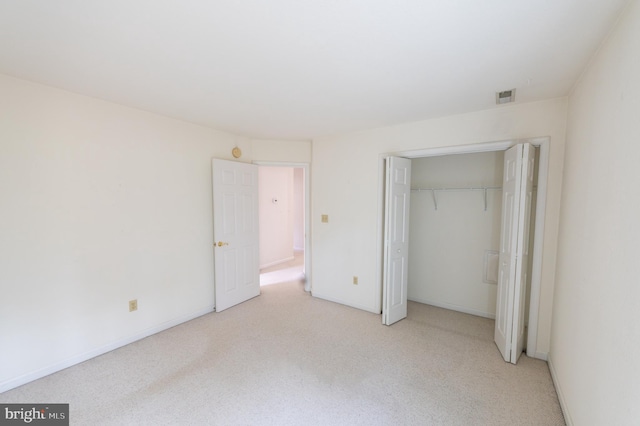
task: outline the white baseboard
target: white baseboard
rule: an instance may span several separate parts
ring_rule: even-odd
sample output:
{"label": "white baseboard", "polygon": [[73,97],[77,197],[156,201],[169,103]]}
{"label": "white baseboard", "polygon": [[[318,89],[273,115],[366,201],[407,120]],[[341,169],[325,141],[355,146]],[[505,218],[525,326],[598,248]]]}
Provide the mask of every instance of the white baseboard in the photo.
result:
{"label": "white baseboard", "polygon": [[292,256],[286,258],[277,260],[266,264],[264,265],[260,265],[259,269],[263,269],[278,265],[284,263],[291,261],[295,259],[296,258]]}
{"label": "white baseboard", "polygon": [[0,393],[4,392],[62,370],[85,361],[147,337],[214,311],[213,305],[194,312],[194,313],[165,322],[136,334],[103,346],[75,356],[49,366],[0,383]]}
{"label": "white baseboard", "polygon": [[312,296],[321,299],[340,304],[358,309],[379,315],[381,313],[370,307],[365,306],[356,304],[349,303],[342,300],[339,300],[332,297],[325,296],[316,292],[316,291],[312,290],[311,292]]}
{"label": "white baseboard", "polygon": [[536,352],[533,356],[533,358],[539,359],[541,360],[548,361],[548,353],[544,352]]}
{"label": "white baseboard", "polygon": [[438,307],[456,311],[464,313],[482,317],[491,319],[495,319],[495,314],[485,312],[456,305],[436,301],[417,298],[413,298],[409,301],[413,301]]}
{"label": "white baseboard", "polygon": [[570,415],[564,394],[558,381],[557,374],[555,368],[553,364],[551,355],[549,355],[547,363],[551,374],[553,384],[557,393],[561,408],[565,421],[566,425],[571,426],[574,424]]}

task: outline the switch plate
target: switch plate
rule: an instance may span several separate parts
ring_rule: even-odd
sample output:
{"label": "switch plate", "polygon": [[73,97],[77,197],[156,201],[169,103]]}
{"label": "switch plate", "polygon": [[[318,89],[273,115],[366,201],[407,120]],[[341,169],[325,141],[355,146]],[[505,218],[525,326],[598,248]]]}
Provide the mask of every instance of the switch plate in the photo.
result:
{"label": "switch plate", "polygon": [[328,220],[328,215],[326,214],[322,214],[321,217],[321,222],[324,223],[328,223],[329,219]]}
{"label": "switch plate", "polygon": [[357,276],[353,276],[353,283],[354,285],[358,285],[358,278]]}
{"label": "switch plate", "polygon": [[137,299],[134,299],[129,301],[129,312],[132,312],[137,310],[138,308],[137,303]]}

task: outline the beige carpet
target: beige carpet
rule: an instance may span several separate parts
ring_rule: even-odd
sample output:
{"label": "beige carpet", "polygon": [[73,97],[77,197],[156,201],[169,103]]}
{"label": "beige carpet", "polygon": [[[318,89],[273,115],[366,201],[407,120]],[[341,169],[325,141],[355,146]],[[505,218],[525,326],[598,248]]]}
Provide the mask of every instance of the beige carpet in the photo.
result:
{"label": "beige carpet", "polygon": [[291,282],[263,287],[261,296],[220,313],[210,314],[0,395],[0,402],[70,402],[71,425],[563,425],[564,421],[546,363],[523,356],[517,366],[504,363],[492,341],[494,321],[410,302],[408,318],[390,327],[382,326],[380,316],[311,297],[303,292],[301,283]]}

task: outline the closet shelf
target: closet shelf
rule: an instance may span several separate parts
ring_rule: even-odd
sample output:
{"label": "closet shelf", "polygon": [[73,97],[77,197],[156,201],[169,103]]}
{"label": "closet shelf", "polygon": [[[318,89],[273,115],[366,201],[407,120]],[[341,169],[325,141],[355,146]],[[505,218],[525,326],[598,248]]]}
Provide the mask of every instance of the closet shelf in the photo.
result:
{"label": "closet shelf", "polygon": [[410,190],[419,192],[426,191],[463,191],[468,190],[466,191],[489,190],[502,190],[501,186],[497,187],[468,187],[446,188],[413,188]]}
{"label": "closet shelf", "polygon": [[493,187],[468,187],[446,188],[412,188],[411,191],[420,192],[431,192],[434,204],[435,211],[438,210],[438,206],[436,194],[436,191],[484,191],[484,211],[487,211],[487,190],[502,190],[502,187],[491,186]]}

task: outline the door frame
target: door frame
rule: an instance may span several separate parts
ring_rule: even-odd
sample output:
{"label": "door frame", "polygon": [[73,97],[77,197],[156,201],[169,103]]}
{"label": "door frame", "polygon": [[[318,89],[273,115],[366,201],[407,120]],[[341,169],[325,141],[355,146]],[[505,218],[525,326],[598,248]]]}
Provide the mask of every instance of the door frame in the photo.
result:
{"label": "door frame", "polygon": [[457,154],[466,154],[486,152],[503,151],[519,143],[529,143],[539,148],[539,159],[536,204],[536,214],[533,237],[534,241],[532,257],[532,269],[527,340],[527,356],[546,360],[545,354],[537,354],[537,345],[541,284],[546,202],[548,183],[550,145],[549,136],[533,138],[515,139],[482,143],[428,148],[383,153],[379,155],[378,192],[378,220],[376,244],[377,253],[376,278],[379,296],[376,300],[375,311],[382,312],[382,305],[384,246],[385,225],[384,214],[385,208],[384,203],[385,169],[384,162],[386,157],[394,156],[412,159]]}
{"label": "door frame", "polygon": [[304,258],[304,270],[305,280],[304,287],[305,291],[312,293],[311,254],[311,223],[310,192],[310,163],[288,162],[256,161],[252,161],[252,164],[268,167],[276,167],[299,168],[303,169],[304,183]]}

